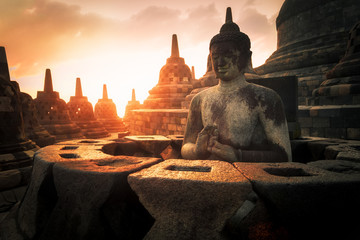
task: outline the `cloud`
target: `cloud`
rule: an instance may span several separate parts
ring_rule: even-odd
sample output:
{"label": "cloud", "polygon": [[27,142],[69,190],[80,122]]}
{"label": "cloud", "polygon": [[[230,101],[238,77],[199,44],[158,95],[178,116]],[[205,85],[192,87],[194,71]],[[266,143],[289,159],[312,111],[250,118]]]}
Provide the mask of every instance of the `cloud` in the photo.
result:
{"label": "cloud", "polygon": [[102,28],[106,26],[109,21],[94,14],[81,14],[78,6],[43,0],[35,0],[31,1],[25,1],[23,5],[8,5],[5,9],[9,9],[11,16],[5,12],[1,5],[0,22],[7,23],[0,25],[0,33],[2,37],[0,41],[0,45],[5,45],[8,55],[8,59],[11,64],[17,66],[16,73],[20,75],[33,74],[47,65],[66,58],[72,57],[76,54],[81,54],[87,51],[87,47],[97,41]]}
{"label": "cloud", "polygon": [[[12,77],[18,77],[42,73],[44,69],[65,61],[95,56],[105,51],[119,52],[119,58],[124,53],[144,54],[144,58],[152,58],[145,55],[147,48],[165,50],[169,53],[171,34],[176,33],[179,39],[180,55],[185,48],[192,49],[198,46],[205,46],[202,66],[206,64],[206,54],[208,43],[213,36],[217,33],[224,22],[225,6],[233,6],[233,15],[242,30],[250,36],[254,52],[261,52],[262,55],[254,54],[254,59],[257,55],[263,59],[269,56],[276,46],[276,33],[273,19],[269,20],[266,14],[261,13],[254,7],[258,4],[256,0],[248,0],[247,3],[230,0],[215,3],[207,0],[202,0],[195,3],[191,0],[185,0],[181,2],[171,2],[160,0],[151,0],[147,1],[135,0],[128,2],[113,0],[99,1],[77,0],[80,5],[68,4],[74,1],[62,0],[13,0],[9,1],[0,1],[0,44],[6,47],[9,63],[12,68]],[[122,7],[122,12],[137,9],[133,12],[128,14],[129,18],[109,18],[102,12],[92,13],[83,9],[87,1],[93,10],[101,6],[109,10],[111,5],[115,10]],[[192,59],[186,58],[187,62]]]}

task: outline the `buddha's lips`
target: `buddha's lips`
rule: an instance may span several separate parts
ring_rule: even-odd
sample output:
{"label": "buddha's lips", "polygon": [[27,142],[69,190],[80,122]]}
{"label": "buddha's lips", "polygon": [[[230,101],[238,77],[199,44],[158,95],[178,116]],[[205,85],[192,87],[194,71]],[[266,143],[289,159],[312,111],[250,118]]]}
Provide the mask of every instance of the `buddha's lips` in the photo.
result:
{"label": "buddha's lips", "polygon": [[223,73],[228,71],[228,68],[220,67],[222,68],[217,68],[218,72]]}

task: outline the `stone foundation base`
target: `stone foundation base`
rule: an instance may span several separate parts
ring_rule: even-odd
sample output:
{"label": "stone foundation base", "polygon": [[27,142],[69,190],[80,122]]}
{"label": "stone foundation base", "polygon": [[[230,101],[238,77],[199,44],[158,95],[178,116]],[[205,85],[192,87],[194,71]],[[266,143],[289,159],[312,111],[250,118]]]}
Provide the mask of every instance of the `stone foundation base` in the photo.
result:
{"label": "stone foundation base", "polygon": [[347,139],[360,140],[360,117],[359,113],[360,109],[360,105],[327,105],[325,106],[299,106],[299,122],[301,126],[301,131],[303,136],[323,137],[328,138],[334,138]]}
{"label": "stone foundation base", "polygon": [[128,115],[124,120],[129,127],[130,134],[133,135],[183,135],[185,131],[186,123],[187,119],[188,111],[187,109],[139,109],[130,111]]}

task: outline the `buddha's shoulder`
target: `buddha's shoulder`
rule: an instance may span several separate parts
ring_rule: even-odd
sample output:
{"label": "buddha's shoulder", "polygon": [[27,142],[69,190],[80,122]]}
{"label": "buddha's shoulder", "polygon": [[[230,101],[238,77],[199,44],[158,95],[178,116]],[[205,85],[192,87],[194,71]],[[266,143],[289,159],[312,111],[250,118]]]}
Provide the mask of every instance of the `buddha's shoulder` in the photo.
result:
{"label": "buddha's shoulder", "polygon": [[264,100],[271,100],[271,99],[275,100],[279,100],[281,99],[278,93],[276,92],[272,89],[259,85],[251,83],[249,83],[247,87],[243,89],[243,92],[247,92],[248,94],[253,96],[255,98],[260,98]]}

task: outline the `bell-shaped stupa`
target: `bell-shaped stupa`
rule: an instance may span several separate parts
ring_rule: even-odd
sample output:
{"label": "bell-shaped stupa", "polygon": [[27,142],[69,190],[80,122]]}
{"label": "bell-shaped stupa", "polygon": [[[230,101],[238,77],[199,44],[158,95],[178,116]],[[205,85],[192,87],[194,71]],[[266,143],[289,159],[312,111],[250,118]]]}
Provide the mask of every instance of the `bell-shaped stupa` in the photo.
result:
{"label": "bell-shaped stupa", "polygon": [[[30,95],[24,92],[20,92],[20,96],[22,107],[22,111],[24,123],[24,129],[26,137],[30,139],[36,143],[39,147],[43,147],[54,144],[56,140],[56,137],[52,135],[39,123],[37,113],[36,107],[33,99]],[[20,90],[17,82],[11,81],[18,86],[19,92]]]}
{"label": "bell-shaped stupa", "polygon": [[344,56],[335,67],[326,74],[326,80],[321,83],[320,87],[314,90],[312,94],[314,98],[309,101],[314,105],[327,105],[332,104],[342,105],[359,104],[360,88],[360,21],[350,30],[348,39],[347,48]]}
{"label": "bell-shaped stupa", "polygon": [[75,122],[80,128],[83,134],[87,138],[101,138],[109,136],[108,132],[99,121],[96,120],[94,115],[93,108],[92,104],[88,100],[87,96],[83,96],[80,77],[76,79],[75,96],[70,96],[70,100],[67,104],[71,120]]}
{"label": "bell-shaped stupa", "polygon": [[95,106],[95,117],[98,121],[102,123],[106,130],[111,133],[116,132],[123,132],[127,131],[127,129],[124,123],[121,118],[117,115],[117,111],[115,103],[110,99],[108,98],[107,87],[105,83],[103,86],[103,95],[102,99],[99,99]]}
{"label": "bell-shaped stupa", "polygon": [[143,108],[150,109],[181,109],[181,102],[185,100],[186,95],[188,95],[193,88],[192,84],[193,80],[192,77],[192,73],[190,69],[185,63],[184,58],[180,57],[178,43],[176,33],[172,37],[172,41],[171,56],[167,59],[166,64],[162,67],[160,71],[158,84],[153,88],[149,92],[149,97],[144,101]]}
{"label": "bell-shaped stupa", "polygon": [[81,130],[75,123],[71,121],[68,108],[65,101],[59,98],[59,93],[53,90],[52,78],[50,69],[46,69],[44,87],[44,91],[38,91],[37,96],[34,100],[35,105],[37,110],[38,119],[40,123],[48,132],[56,137],[56,141],[68,140],[69,139],[84,138],[84,136],[81,132]]}
{"label": "bell-shaped stupa", "polygon": [[132,89],[132,97],[131,101],[128,101],[128,105],[127,103],[125,111],[125,115],[124,119],[126,118],[129,112],[129,111],[137,109],[140,109],[142,106],[138,100],[136,100],[135,89]]}
{"label": "bell-shaped stupa", "polygon": [[20,94],[19,89],[10,81],[10,77],[6,55],[4,47],[0,47],[0,160],[0,172],[6,170],[24,167],[32,165],[34,152],[39,148],[33,141],[27,139],[25,134],[24,127]]}

